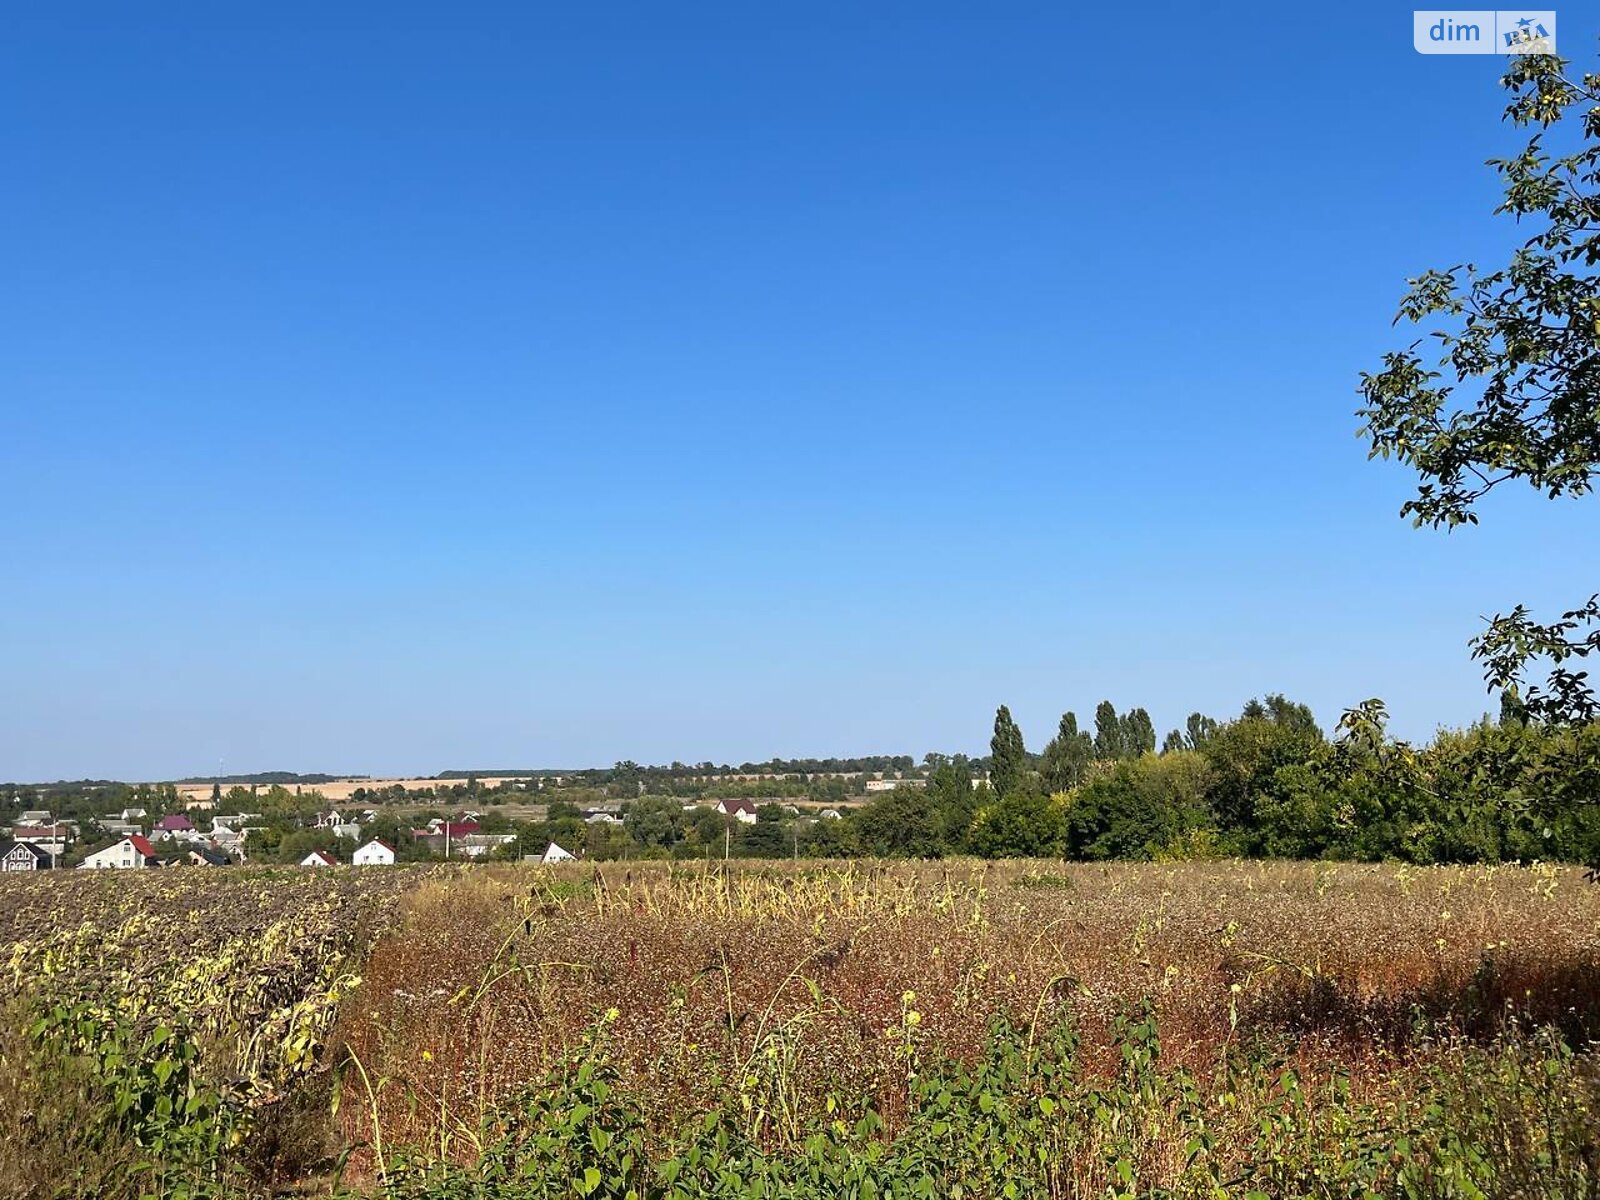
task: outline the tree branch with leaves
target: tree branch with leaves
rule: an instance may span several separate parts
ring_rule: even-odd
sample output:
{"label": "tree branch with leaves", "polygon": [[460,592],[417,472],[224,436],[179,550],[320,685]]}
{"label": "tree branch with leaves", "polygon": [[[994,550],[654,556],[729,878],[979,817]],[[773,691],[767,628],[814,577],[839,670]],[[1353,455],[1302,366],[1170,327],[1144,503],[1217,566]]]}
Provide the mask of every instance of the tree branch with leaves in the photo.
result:
{"label": "tree branch with leaves", "polygon": [[[1503,269],[1484,271],[1469,263],[1413,278],[1395,320],[1427,328],[1427,334],[1406,348],[1385,354],[1382,370],[1361,375],[1363,429],[1374,457],[1392,458],[1414,469],[1420,478],[1416,493],[1400,510],[1416,524],[1450,528],[1478,522],[1477,503],[1505,482],[1520,481],[1553,499],[1589,495],[1600,467],[1600,74],[1574,81],[1559,57],[1515,56],[1502,84],[1512,93],[1505,119],[1534,131],[1520,155],[1490,162],[1505,183],[1505,199],[1495,211],[1534,228]],[[1511,696],[1526,718],[1557,723],[1592,722],[1600,712],[1586,673],[1562,665],[1600,652],[1599,595],[1548,624],[1535,621],[1523,605],[1495,618],[1471,644],[1490,688]],[[1573,134],[1577,147],[1565,155],[1546,152],[1546,134]],[[1549,673],[1543,684],[1531,678],[1542,666]]]}

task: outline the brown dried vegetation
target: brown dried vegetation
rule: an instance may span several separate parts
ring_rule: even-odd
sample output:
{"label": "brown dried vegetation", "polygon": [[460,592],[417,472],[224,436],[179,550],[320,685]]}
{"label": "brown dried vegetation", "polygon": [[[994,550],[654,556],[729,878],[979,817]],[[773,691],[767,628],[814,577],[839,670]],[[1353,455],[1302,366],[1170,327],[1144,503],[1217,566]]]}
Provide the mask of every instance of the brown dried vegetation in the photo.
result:
{"label": "brown dried vegetation", "polygon": [[410,891],[403,923],[374,949],[360,991],[346,1002],[337,1035],[376,1087],[344,1111],[350,1140],[371,1138],[374,1110],[382,1141],[431,1147],[441,1157],[471,1159],[483,1113],[560,1061],[605,1014],[624,1075],[663,1126],[737,1088],[761,1111],[756,1123],[778,1141],[818,1105],[870,1099],[891,1121],[906,1079],[900,1044],[911,1012],[922,1044],[966,1058],[977,1053],[995,1014],[1029,1025],[1069,1012],[1082,1032],[1087,1061],[1109,1052],[1108,1025],[1123,1004],[1154,996],[1165,1056],[1206,1072],[1229,1042],[1272,1040],[1311,1072],[1337,1065],[1376,1087],[1443,1034],[1482,1040],[1514,1023],[1554,1025],[1579,1044],[1600,1033],[1600,890],[1564,868],[1449,868],[1263,863],[1096,866],[1038,862],[714,868],[624,866],[484,870]]}

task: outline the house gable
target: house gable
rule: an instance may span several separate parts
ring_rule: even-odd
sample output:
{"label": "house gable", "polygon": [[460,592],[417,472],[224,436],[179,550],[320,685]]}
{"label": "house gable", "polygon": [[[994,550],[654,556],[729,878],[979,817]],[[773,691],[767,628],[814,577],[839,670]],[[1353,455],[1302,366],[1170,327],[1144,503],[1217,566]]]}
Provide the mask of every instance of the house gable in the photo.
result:
{"label": "house gable", "polygon": [[30,843],[18,842],[13,845],[0,856],[0,871],[9,872],[49,869],[54,863],[49,853]]}

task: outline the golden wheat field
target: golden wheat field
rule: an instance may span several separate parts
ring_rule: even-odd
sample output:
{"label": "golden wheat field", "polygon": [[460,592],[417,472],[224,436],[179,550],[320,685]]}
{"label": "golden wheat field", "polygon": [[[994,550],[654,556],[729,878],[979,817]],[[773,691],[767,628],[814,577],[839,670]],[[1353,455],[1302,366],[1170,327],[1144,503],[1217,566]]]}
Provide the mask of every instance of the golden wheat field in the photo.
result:
{"label": "golden wheat field", "polygon": [[[796,1144],[820,1113],[870,1106],[891,1138],[913,1100],[907,1081],[912,1053],[973,1062],[999,1022],[1028,1031],[1070,1021],[1085,1072],[1115,1074],[1121,1052],[1112,1033],[1134,1005],[1148,1000],[1160,1030],[1162,1061],[1205,1080],[1234,1049],[1269,1052],[1313,1080],[1336,1074],[1361,1097],[1405,1089],[1412,1070],[1517,1031],[1549,1026],[1581,1051],[1600,1030],[1600,889],[1569,868],[1250,863],[1133,865],[938,863],[804,863],[739,867],[648,865],[75,873],[0,881],[0,936],[6,949],[6,1013],[20,1031],[43,1010],[89,1014],[76,1036],[93,1054],[116,1029],[118,1062],[154,1028],[176,1029],[195,1047],[190,1088],[212,1087],[237,1114],[226,1140],[252,1192],[381,1186],[387,1147],[411,1147],[436,1163],[473,1163],[511,1099],[572,1061],[603,1028],[609,1062],[651,1131],[739,1098],[747,1132],[762,1145]],[[15,1195],[52,1195],[20,1182],[49,1161],[82,1159],[93,1086],[84,1082],[12,1107],[0,1117],[0,1187]],[[20,1035],[4,1042],[0,1070],[19,1095],[36,1084],[38,1046]],[[105,1175],[93,1172],[74,1194],[117,1194]]]}

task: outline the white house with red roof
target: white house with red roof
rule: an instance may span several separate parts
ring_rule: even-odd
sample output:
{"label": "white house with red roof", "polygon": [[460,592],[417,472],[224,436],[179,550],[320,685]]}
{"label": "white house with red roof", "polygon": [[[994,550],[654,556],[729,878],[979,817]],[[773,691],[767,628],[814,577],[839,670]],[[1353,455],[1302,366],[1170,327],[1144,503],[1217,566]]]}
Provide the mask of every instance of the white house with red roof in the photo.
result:
{"label": "white house with red roof", "polygon": [[146,838],[140,835],[132,835],[109,847],[88,855],[80,866],[86,869],[135,869],[160,866],[160,860],[154,848]]}
{"label": "white house with red roof", "polygon": [[329,867],[339,865],[337,859],[329,852],[322,850],[314,850],[303,859],[299,865],[306,867]]}

